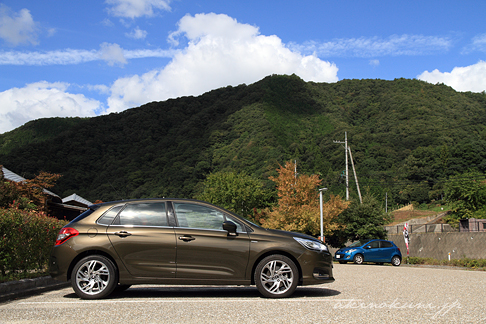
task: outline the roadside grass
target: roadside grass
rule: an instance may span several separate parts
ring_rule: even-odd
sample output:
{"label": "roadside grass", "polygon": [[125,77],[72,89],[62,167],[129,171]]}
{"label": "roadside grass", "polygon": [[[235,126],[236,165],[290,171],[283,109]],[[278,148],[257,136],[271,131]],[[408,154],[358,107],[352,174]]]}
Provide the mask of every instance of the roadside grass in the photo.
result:
{"label": "roadside grass", "polygon": [[[472,259],[468,258],[456,259],[446,260],[448,259],[441,260],[437,260],[432,258],[408,257],[408,264],[423,265],[437,265],[444,266],[459,267],[470,268],[470,269],[486,271],[486,259]],[[404,263],[407,262],[406,258],[403,258],[402,262]]]}
{"label": "roadside grass", "polygon": [[[419,265],[447,266],[451,267],[466,268],[473,270],[486,271],[486,259],[473,259],[467,258],[447,260],[438,260],[431,258],[409,257],[407,262],[407,257],[403,257],[402,264]],[[374,264],[376,263],[370,262],[363,262],[366,264]],[[390,264],[384,263],[386,265],[393,266]],[[334,263],[338,263],[338,261],[334,260]],[[348,263],[353,264],[352,260]]]}

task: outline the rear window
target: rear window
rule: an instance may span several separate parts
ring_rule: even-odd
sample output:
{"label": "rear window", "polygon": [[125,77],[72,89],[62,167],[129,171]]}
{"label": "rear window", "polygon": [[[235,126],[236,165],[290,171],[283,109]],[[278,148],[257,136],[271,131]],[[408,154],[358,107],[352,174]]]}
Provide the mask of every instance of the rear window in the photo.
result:
{"label": "rear window", "polygon": [[77,222],[87,217],[93,213],[97,208],[90,208],[84,212],[71,221],[69,224],[72,224]]}
{"label": "rear window", "polygon": [[97,223],[103,225],[111,225],[114,219],[117,215],[118,213],[124,205],[119,205],[121,206],[117,206],[113,207],[107,211],[98,219]]}
{"label": "rear window", "polygon": [[381,243],[381,247],[384,248],[388,248],[393,247],[392,243],[391,242],[383,241]]}

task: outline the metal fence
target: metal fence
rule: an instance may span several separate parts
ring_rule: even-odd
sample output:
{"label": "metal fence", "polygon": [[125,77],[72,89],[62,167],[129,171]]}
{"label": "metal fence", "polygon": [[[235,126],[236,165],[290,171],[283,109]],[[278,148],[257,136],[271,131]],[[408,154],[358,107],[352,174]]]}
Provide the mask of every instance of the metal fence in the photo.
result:
{"label": "metal fence", "polygon": [[[467,220],[461,220],[459,227],[455,228],[448,224],[419,224],[409,225],[408,228],[409,233],[427,233],[458,232],[486,232],[486,220],[469,219]],[[396,226],[385,226],[385,230],[390,234],[398,234],[403,233],[403,225],[398,225]]]}
{"label": "metal fence", "polygon": [[[418,224],[416,225],[409,225],[408,228],[409,234],[414,233],[427,233],[438,232],[436,233],[445,232],[459,232],[459,228],[454,228],[448,224]],[[390,234],[399,234],[403,232],[403,225],[398,225],[396,226],[385,226],[385,230]]]}
{"label": "metal fence", "polygon": [[462,232],[486,232],[486,219],[477,219],[473,218],[471,219],[466,219],[460,220],[459,227],[459,231]]}

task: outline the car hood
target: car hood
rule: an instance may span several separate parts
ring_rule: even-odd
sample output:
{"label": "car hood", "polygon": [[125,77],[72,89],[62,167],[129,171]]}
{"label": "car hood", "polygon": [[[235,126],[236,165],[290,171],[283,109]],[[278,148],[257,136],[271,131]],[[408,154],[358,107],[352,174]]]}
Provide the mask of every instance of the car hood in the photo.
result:
{"label": "car hood", "polygon": [[295,232],[283,231],[284,230],[266,229],[264,230],[271,233],[279,234],[283,236],[292,237],[297,237],[305,239],[318,240],[318,239],[309,235],[304,234]]}

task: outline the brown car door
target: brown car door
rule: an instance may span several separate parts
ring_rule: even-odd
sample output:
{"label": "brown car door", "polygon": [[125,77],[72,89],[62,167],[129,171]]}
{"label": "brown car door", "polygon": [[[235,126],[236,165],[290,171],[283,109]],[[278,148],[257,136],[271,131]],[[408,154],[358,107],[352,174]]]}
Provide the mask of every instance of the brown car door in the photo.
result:
{"label": "brown car door", "polygon": [[108,227],[107,232],[109,238],[115,250],[131,275],[138,277],[169,278],[174,278],[176,271],[176,241],[174,228],[168,225],[165,204],[165,202],[145,202],[141,203],[128,203],[118,215],[113,224]]}
{"label": "brown car door", "polygon": [[[177,249],[177,278],[232,280],[241,280],[245,279],[249,253],[250,240],[248,234],[242,225],[222,211],[194,203],[182,202],[173,202],[174,210],[178,225],[175,230]],[[225,220],[234,221],[237,225],[238,236],[232,235],[222,229],[222,225]]]}

